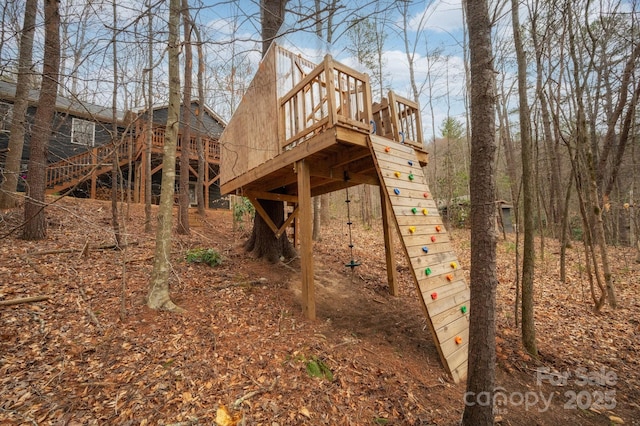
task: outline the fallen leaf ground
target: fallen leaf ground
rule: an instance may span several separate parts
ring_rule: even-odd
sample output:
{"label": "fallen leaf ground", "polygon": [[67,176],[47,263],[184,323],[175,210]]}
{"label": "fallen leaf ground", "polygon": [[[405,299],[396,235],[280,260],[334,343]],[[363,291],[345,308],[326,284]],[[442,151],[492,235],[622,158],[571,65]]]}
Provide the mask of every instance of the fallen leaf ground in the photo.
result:
{"label": "fallen leaf ground", "polygon": [[[299,296],[299,262],[272,264],[250,258],[241,248],[247,231],[233,231],[231,212],[211,211],[193,227],[191,236],[175,236],[173,247],[172,297],[187,313],[153,312],[143,303],[152,266],[154,235],[144,234],[142,206],[124,206],[129,218],[122,220],[128,244],[124,251],[113,251],[109,202],[64,198],[47,208],[49,229],[46,241],[27,242],[8,232],[22,221],[19,209],[0,213],[0,301],[47,294],[50,300],[0,307],[0,424],[67,425],[213,425],[217,423],[275,426],[282,425],[449,425],[458,424],[464,408],[465,383],[452,384],[441,365],[402,253],[396,253],[401,295],[392,298],[387,293],[384,250],[380,226],[354,228],[356,256],[363,264],[352,273],[342,265],[350,260],[345,225],[337,218],[323,228],[322,239],[314,248],[318,320],[310,321],[302,317]],[[631,248],[610,248],[620,307],[593,314],[580,244],[569,251],[567,284],[558,282],[559,256],[556,241],[544,240],[544,258],[538,257],[536,276],[536,316],[540,361],[533,360],[521,350],[513,313],[515,243],[512,236],[498,244],[498,381],[497,422],[506,425],[575,425],[640,424],[640,267]],[[223,264],[215,268],[184,261],[188,248],[213,247],[223,255]],[[469,231],[455,231],[452,238],[462,266],[469,272]],[[309,364],[328,368],[316,378]]]}

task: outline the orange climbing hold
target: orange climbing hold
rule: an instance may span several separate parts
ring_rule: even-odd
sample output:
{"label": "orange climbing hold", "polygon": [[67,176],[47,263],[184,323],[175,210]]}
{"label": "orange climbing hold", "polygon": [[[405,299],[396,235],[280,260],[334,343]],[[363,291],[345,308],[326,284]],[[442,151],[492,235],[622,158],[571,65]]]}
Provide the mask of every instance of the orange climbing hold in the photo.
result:
{"label": "orange climbing hold", "polygon": [[436,226],[435,227],[436,232],[441,232],[441,228],[442,230],[441,226],[438,225]]}
{"label": "orange climbing hold", "polygon": [[391,149],[388,145],[386,148],[385,146],[385,152],[387,152],[387,153],[391,151]]}
{"label": "orange climbing hold", "polygon": [[453,281],[454,277],[454,275],[452,274],[447,274],[446,277],[447,281]]}
{"label": "orange climbing hold", "polygon": [[459,345],[462,343],[462,337],[458,336],[456,336],[455,339],[454,338],[456,344]]}

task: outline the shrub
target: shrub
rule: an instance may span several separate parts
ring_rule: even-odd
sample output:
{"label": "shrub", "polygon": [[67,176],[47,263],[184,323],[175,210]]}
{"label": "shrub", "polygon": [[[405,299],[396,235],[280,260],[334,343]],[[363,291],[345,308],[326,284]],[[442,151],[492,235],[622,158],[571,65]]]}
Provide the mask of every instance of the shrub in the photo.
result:
{"label": "shrub", "polygon": [[195,248],[187,251],[186,258],[187,262],[192,263],[204,263],[212,267],[219,266],[222,262],[222,258],[220,254],[215,250],[211,248]]}

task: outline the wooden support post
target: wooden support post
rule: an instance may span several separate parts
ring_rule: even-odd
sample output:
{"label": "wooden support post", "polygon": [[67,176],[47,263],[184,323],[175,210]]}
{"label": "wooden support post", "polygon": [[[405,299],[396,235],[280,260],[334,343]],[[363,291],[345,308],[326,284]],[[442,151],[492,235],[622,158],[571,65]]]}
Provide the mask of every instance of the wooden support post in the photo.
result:
{"label": "wooden support post", "polygon": [[314,280],[312,229],[312,210],[311,197],[310,174],[309,164],[304,159],[296,162],[296,168],[298,184],[298,196],[300,244],[302,296],[303,313],[308,319],[316,319],[315,295]]}
{"label": "wooden support post", "polygon": [[384,242],[385,246],[386,263],[389,291],[391,295],[398,296],[399,294],[397,275],[394,256],[394,242],[392,233],[394,228],[393,221],[391,214],[391,208],[384,188],[381,184],[380,189],[380,194],[383,223]]}
{"label": "wooden support post", "polygon": [[91,179],[90,196],[91,200],[96,198],[97,176],[96,169],[96,164],[98,159],[97,152],[97,148],[93,148],[91,152],[91,162],[93,166],[93,171],[91,175]]}

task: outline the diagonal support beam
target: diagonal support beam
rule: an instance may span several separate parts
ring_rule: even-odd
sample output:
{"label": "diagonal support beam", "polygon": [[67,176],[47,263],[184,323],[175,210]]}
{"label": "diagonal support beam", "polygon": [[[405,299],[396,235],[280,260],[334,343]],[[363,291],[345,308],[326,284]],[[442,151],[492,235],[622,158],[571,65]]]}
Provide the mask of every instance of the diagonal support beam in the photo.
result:
{"label": "diagonal support beam", "polygon": [[284,201],[297,202],[297,197],[295,196],[282,194],[266,193],[246,192],[244,195],[250,200],[258,213],[275,235],[278,238],[284,233],[287,227],[288,227],[298,214],[298,207],[296,206],[291,214],[280,227],[275,224],[263,207],[259,200],[262,199],[280,201]]}

